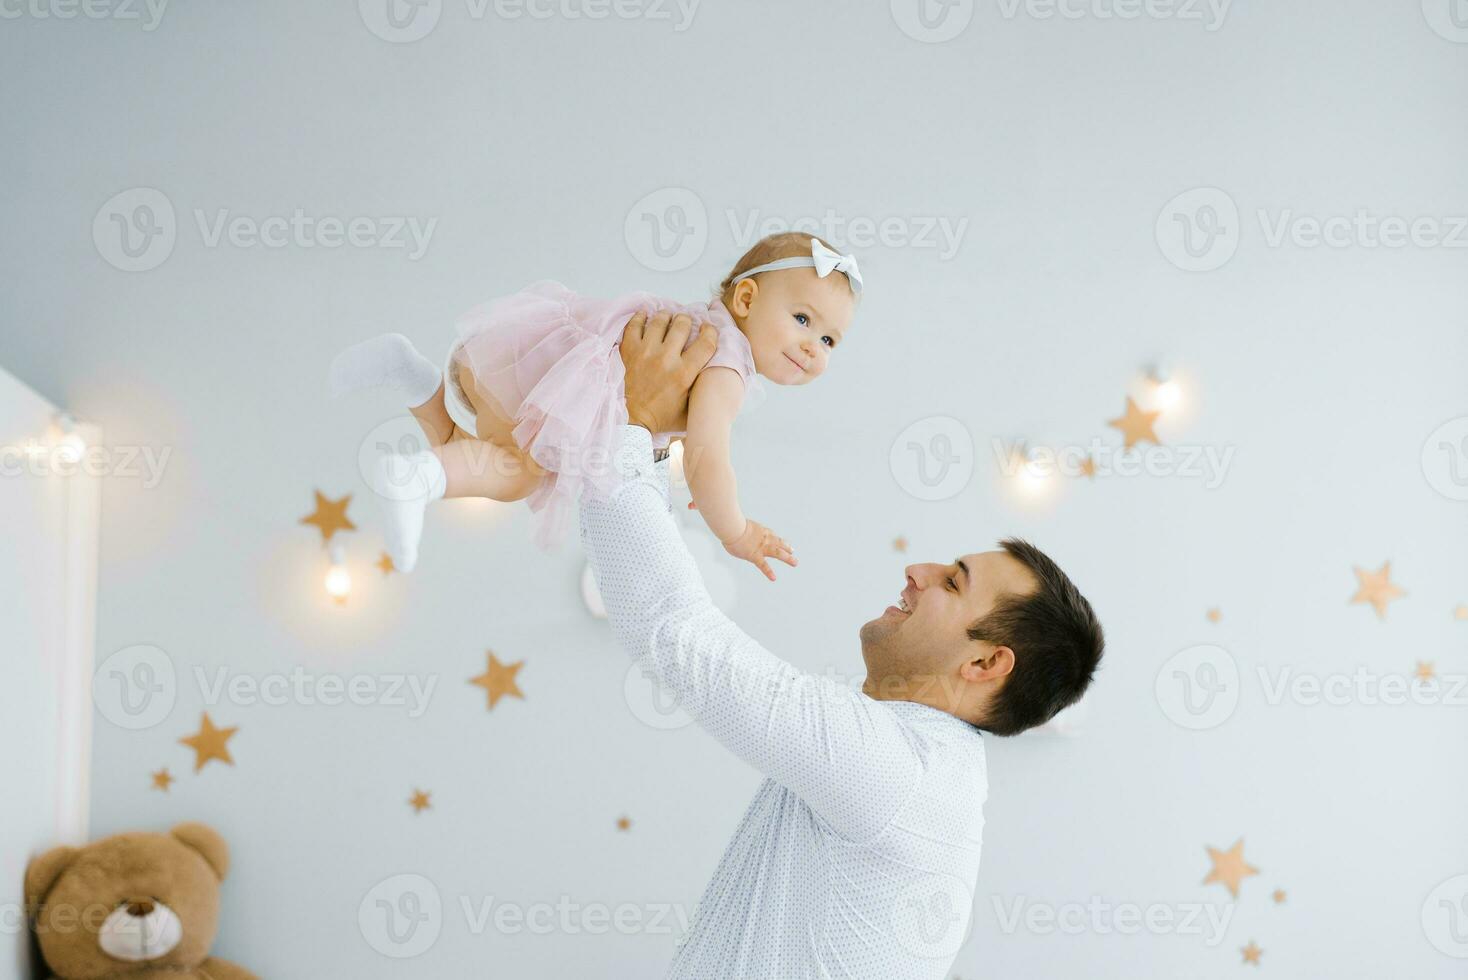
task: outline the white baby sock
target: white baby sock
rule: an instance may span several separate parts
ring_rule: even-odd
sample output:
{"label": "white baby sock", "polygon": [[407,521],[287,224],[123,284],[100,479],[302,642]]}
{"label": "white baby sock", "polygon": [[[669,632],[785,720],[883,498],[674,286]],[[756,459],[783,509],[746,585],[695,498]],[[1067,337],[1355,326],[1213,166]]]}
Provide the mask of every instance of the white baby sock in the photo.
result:
{"label": "white baby sock", "polygon": [[329,376],[331,392],[334,397],[363,388],[383,386],[392,388],[404,397],[409,408],[422,405],[433,396],[442,382],[439,368],[417,351],[405,335],[388,333],[354,345],[340,352],[332,361]]}
{"label": "white baby sock", "polygon": [[438,457],[429,450],[409,455],[386,455],[379,457],[372,469],[371,485],[384,518],[385,548],[396,569],[403,572],[410,572],[416,564],[427,503],[444,497],[446,486],[446,474]]}

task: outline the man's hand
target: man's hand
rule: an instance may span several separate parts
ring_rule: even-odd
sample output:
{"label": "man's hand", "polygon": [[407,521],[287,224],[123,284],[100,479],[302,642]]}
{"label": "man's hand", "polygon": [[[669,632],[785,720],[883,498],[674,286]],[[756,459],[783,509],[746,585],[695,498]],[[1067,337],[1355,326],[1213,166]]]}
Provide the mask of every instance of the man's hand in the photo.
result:
{"label": "man's hand", "polygon": [[620,349],[625,371],[626,406],[630,423],[643,426],[653,434],[686,430],[689,392],[696,378],[717,349],[717,333],[712,324],[703,323],[694,342],[684,351],[692,326],[692,319],[683,313],[673,317],[663,311],[650,318],[641,313],[634,316],[624,329]]}

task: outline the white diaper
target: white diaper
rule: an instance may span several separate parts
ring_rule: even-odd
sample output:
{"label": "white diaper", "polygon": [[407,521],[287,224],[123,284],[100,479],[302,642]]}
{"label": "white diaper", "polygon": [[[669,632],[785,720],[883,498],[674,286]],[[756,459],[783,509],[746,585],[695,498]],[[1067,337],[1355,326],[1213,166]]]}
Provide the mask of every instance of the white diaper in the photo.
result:
{"label": "white diaper", "polygon": [[456,343],[450,350],[443,374],[444,396],[446,410],[455,424],[473,437],[477,437],[477,418],[457,379],[457,366],[453,358],[459,347]]}

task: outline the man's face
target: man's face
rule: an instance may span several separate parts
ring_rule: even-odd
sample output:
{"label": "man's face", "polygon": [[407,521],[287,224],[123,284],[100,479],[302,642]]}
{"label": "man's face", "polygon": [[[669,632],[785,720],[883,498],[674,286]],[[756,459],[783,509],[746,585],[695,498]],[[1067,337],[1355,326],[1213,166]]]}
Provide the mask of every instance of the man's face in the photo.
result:
{"label": "man's face", "polygon": [[885,688],[888,696],[903,697],[897,688],[935,678],[956,680],[959,665],[983,656],[980,644],[968,637],[967,628],[993,610],[998,598],[1011,593],[1027,594],[1037,587],[1031,571],[1005,551],[993,551],[962,556],[949,564],[914,564],[905,568],[906,576],[896,603],[861,628],[860,637],[868,674],[868,687]]}
{"label": "man's face", "polygon": [[827,368],[834,349],[843,343],[854,313],[854,300],[847,277],[837,271],[819,278],[811,268],[797,268],[760,274],[749,286],[737,291],[729,310],[742,319],[758,373],[780,385],[805,385],[820,376]]}

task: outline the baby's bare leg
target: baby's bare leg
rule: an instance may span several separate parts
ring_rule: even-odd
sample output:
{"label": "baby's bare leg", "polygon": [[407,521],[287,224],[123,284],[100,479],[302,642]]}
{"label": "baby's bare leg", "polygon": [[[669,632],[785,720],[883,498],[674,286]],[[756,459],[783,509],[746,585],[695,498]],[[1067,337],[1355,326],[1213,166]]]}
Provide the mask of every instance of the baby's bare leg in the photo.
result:
{"label": "baby's bare leg", "polygon": [[424,432],[430,448],[440,447],[455,437],[455,432],[461,432],[454,423],[445,406],[444,386],[440,384],[434,395],[426,402],[417,406],[410,407],[409,410]]}
{"label": "baby's bare leg", "polygon": [[470,437],[460,429],[455,429],[455,438],[432,450],[443,466],[446,479],[445,498],[480,497],[507,502],[524,499],[534,490],[544,476],[544,470],[521,452],[491,442]]}
{"label": "baby's bare leg", "polygon": [[493,396],[478,385],[469,367],[461,364],[456,366],[459,385],[474,412],[478,431],[472,435],[455,426],[452,438],[434,451],[444,467],[447,479],[446,497],[483,497],[506,502],[520,500],[530,495],[547,473],[515,443],[512,433],[513,423]]}

